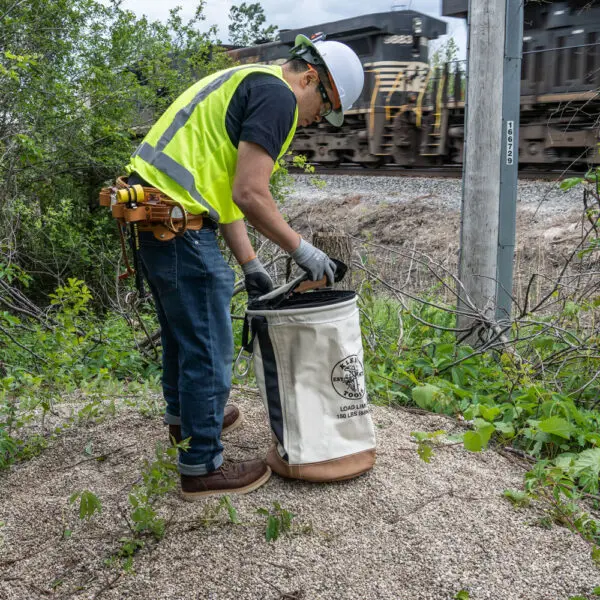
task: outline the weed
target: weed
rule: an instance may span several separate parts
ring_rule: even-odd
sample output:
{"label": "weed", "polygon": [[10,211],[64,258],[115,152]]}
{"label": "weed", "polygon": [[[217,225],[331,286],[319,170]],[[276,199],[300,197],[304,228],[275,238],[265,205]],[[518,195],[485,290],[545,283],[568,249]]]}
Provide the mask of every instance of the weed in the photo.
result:
{"label": "weed", "polygon": [[153,461],[145,461],[142,470],[142,483],[134,486],[128,496],[132,532],[137,535],[151,534],[157,541],[163,538],[165,530],[165,522],[163,518],[159,517],[154,507],[155,502],[174,488],[177,484],[177,472],[176,461],[179,449],[187,449],[188,445],[187,440],[179,444],[165,448],[158,443],[155,450],[155,457]]}
{"label": "weed", "polygon": [[73,504],[79,500],[79,518],[82,520],[90,519],[95,513],[102,513],[102,505],[100,500],[96,494],[88,490],[82,490],[84,491],[79,491],[72,494],[69,499],[69,503]]}
{"label": "weed", "polygon": [[433,448],[435,445],[440,443],[440,438],[446,434],[446,432],[442,430],[438,430],[434,432],[411,432],[411,436],[417,441],[417,452],[420,458],[426,463],[430,463],[433,455]]}
{"label": "weed", "polygon": [[237,525],[241,525],[237,510],[228,495],[223,495],[216,504],[206,504],[203,509],[202,514],[197,517],[197,521],[199,525],[205,528],[220,522],[220,514],[226,509],[228,521],[232,524]]}
{"label": "weed", "polygon": [[256,512],[266,518],[266,524],[265,537],[267,542],[276,541],[281,535],[290,533],[293,520],[295,516],[294,514],[281,507],[280,503],[274,501],[271,509],[259,508]]}
{"label": "weed", "polygon": [[585,510],[581,508],[585,494],[570,475],[551,461],[540,461],[525,477],[525,490],[521,492],[506,490],[503,495],[517,507],[524,506],[535,500],[544,513],[537,523],[540,527],[551,528],[554,524],[565,527],[577,534],[589,544],[593,561],[600,567],[600,522],[595,519]]}
{"label": "weed", "polygon": [[11,464],[12,464],[18,455],[18,444],[16,439],[7,432],[0,429],[0,468],[2,469],[6,468]]}
{"label": "weed", "polygon": [[529,495],[526,492],[508,489],[503,492],[503,496],[511,502],[513,506],[518,508],[523,507],[529,506],[531,499]]}

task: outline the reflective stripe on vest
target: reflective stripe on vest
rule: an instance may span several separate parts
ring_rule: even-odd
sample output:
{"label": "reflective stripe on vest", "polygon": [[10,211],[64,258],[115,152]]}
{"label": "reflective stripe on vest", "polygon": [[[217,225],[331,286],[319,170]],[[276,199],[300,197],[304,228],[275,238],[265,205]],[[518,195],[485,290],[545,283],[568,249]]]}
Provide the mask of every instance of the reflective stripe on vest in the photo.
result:
{"label": "reflective stripe on vest", "polygon": [[[165,175],[171,180],[186,191],[197,203],[207,211],[209,216],[216,221],[221,221],[221,215],[202,195],[198,190],[194,173],[166,153],[165,149],[183,127],[187,125],[199,104],[239,72],[245,70],[260,72],[269,72],[284,81],[279,67],[272,67],[264,65],[247,65],[226,70],[202,87],[188,103],[178,110],[170,123],[154,144],[144,141],[132,155],[132,164],[128,165],[128,170],[142,170],[141,176],[157,187],[162,188],[152,178],[145,177],[144,167],[138,163],[138,169],[134,168],[137,156],[148,165]],[[287,150],[295,131],[297,120],[297,110],[296,108],[293,125],[283,146],[281,156]],[[227,136],[227,140],[233,152],[237,154],[237,149],[231,144],[231,140]],[[211,193],[216,190],[210,187],[201,188]],[[172,190],[162,189],[168,195],[172,195]],[[236,207],[228,213],[239,211]],[[217,133],[222,133],[217,129]]]}
{"label": "reflective stripe on vest", "polygon": [[169,156],[153,147],[150,144],[143,142],[136,151],[133,156],[138,156],[167,175],[174,181],[187,190],[194,199],[205,208],[207,209],[209,217],[217,222],[219,221],[219,214],[201,195],[198,191],[196,186],[195,179],[192,173]]}

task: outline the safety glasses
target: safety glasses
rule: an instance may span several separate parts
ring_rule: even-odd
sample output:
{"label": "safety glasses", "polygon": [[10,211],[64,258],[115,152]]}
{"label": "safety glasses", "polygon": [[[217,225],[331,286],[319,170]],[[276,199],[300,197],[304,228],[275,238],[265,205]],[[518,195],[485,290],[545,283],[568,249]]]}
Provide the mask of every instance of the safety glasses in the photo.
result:
{"label": "safety glasses", "polygon": [[321,117],[325,117],[331,113],[333,109],[333,105],[320,78],[316,69],[309,63],[307,63],[308,69],[313,71],[316,73],[318,78],[317,89],[322,99],[323,104],[320,111],[319,116]]}

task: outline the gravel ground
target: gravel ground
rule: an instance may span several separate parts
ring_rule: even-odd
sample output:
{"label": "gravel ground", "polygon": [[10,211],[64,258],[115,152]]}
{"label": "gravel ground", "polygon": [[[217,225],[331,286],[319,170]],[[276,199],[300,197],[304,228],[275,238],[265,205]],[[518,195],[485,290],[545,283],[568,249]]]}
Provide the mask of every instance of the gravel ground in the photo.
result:
{"label": "gravel ground", "polygon": [[[501,495],[506,488],[521,488],[524,469],[520,464],[491,451],[472,455],[459,446],[438,449],[430,465],[419,460],[410,431],[454,430],[459,426],[446,417],[375,406],[373,412],[378,434],[378,458],[375,470],[353,481],[319,485],[284,480],[274,475],[260,490],[233,499],[243,525],[232,525],[222,513],[212,524],[202,522],[217,503],[213,498],[196,503],[184,503],[175,490],[162,500],[159,509],[168,521],[167,533],[159,544],[149,544],[136,556],[132,573],[124,574],[106,566],[105,560],[120,547],[119,539],[129,535],[120,511],[127,505],[127,492],[138,479],[143,458],[150,458],[154,444],[167,438],[159,419],[146,419],[133,410],[123,410],[101,424],[71,428],[39,457],[0,474],[0,520],[5,521],[0,552],[0,599],[25,600],[47,598],[106,599],[318,600],[451,600],[460,589],[468,590],[472,600],[565,600],[577,594],[588,594],[600,581],[587,544],[564,528],[539,526],[540,513],[532,508],[516,510]],[[237,460],[265,454],[270,438],[263,407],[256,393],[247,387],[233,394],[245,417],[244,426],[224,438],[227,457]],[[268,544],[264,538],[264,521],[255,509],[272,506],[275,501],[294,514],[294,534]],[[86,488],[94,491],[104,503],[103,514],[81,524],[67,501],[72,492]],[[98,462],[83,452],[87,448],[106,459]],[[73,533],[67,538],[62,534],[67,527]]]}
{"label": "gravel ground", "polygon": [[[462,181],[454,179],[369,176],[334,176],[328,175],[319,177],[327,184],[323,189],[316,189],[310,182],[311,177],[304,175],[294,176],[295,189],[290,196],[291,203],[302,202],[322,202],[326,200],[337,200],[350,196],[360,196],[362,201],[378,204],[385,203],[404,203],[418,199],[425,204],[435,205],[448,210],[460,210],[462,194]],[[567,192],[560,190],[558,182],[519,181],[518,190],[518,210],[525,210],[541,219],[576,210],[580,212],[582,208],[582,188],[575,187]]]}

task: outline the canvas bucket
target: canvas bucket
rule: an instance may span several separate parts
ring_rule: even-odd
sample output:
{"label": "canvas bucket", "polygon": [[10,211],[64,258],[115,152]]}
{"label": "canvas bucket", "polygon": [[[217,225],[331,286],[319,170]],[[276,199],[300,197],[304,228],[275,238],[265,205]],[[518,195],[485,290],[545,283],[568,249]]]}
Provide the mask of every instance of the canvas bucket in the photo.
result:
{"label": "canvas bucket", "polygon": [[365,385],[362,344],[356,293],[351,291],[325,290],[291,294],[287,293],[277,299],[276,291],[268,295],[272,302],[256,302],[246,313],[244,340],[246,350],[252,351],[256,380],[267,411],[274,442],[268,453],[267,462],[274,472],[286,477],[317,481],[331,481],[352,478],[371,469],[375,461],[375,435]]}

